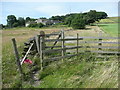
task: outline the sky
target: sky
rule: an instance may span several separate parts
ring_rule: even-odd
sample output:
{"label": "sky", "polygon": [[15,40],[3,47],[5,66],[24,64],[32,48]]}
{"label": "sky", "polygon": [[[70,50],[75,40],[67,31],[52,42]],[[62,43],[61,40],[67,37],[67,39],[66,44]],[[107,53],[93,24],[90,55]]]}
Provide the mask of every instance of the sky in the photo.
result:
{"label": "sky", "polygon": [[16,3],[14,0],[2,0],[2,2],[0,2],[0,23],[4,24],[8,23],[6,21],[8,15],[15,15],[18,19],[18,17],[22,17],[26,18],[27,17],[36,18],[36,19],[41,17],[45,17],[50,18],[51,16],[60,15],[64,15],[69,13],[73,13],[88,12],[90,10],[103,11],[107,13],[109,17],[116,16],[118,16],[118,4],[117,0],[115,0],[113,3],[113,0],[109,1],[107,0],[106,2],[102,0],[98,0],[96,1],[92,0],[92,1],[87,0],[79,1],[73,0],[75,1],[71,0],[70,2],[63,0],[60,0],[60,2],[55,2],[54,0],[50,2],[45,0],[45,2],[41,1],[42,2],[38,1],[33,0],[35,1],[33,1],[29,0],[29,3],[28,0],[24,1],[26,0],[17,1]]}

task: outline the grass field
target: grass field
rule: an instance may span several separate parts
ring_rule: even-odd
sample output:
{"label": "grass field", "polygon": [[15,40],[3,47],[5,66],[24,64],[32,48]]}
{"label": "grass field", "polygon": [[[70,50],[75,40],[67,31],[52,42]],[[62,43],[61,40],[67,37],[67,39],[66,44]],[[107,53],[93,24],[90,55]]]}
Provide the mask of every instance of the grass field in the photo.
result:
{"label": "grass field", "polygon": [[100,23],[104,23],[108,22],[109,23],[113,23],[114,21],[110,19],[102,19],[98,22]]}
{"label": "grass field", "polygon": [[120,17],[109,17],[105,19],[101,19],[98,23],[118,23],[118,21],[120,18]]}
{"label": "grass field", "polygon": [[[76,58],[66,59],[67,60],[71,61],[64,64],[56,64],[54,63],[50,65],[57,65],[54,67],[50,67],[47,69],[45,69],[45,72],[41,73],[40,72],[41,84],[36,87],[47,88],[47,87],[51,88],[60,87],[58,88],[67,87],[80,87],[78,88],[84,87],[82,88],[91,87],[114,87],[118,87],[117,84],[117,63],[116,58],[110,59],[110,61],[109,62],[105,61],[96,61],[96,63],[95,63],[90,59],[89,58],[90,62],[86,62],[88,56],[86,54],[84,58],[83,56],[82,58],[77,60]],[[15,28],[11,29],[3,30],[2,35],[2,74],[3,88],[19,87],[19,74],[17,70],[16,61],[14,56],[12,44],[11,40],[14,36],[16,38],[17,42],[17,44],[20,55],[21,57],[21,53],[23,49],[23,43],[29,39],[29,38],[39,34],[40,31],[44,29],[45,33],[50,33],[61,30],[61,28],[52,27],[50,28],[41,28],[43,29],[35,28]],[[76,36],[76,33],[79,33],[80,36],[96,36],[99,34],[99,30],[94,26],[89,26],[85,31],[83,30],[77,30],[73,32],[71,30],[69,33],[65,33],[66,35],[71,36]],[[39,58],[32,59],[34,63],[35,60],[39,60]],[[24,87],[32,87],[29,85],[24,85]],[[70,28],[67,27],[63,27],[65,30]],[[26,67],[23,68],[26,70]],[[96,84],[97,82],[97,86]]]}
{"label": "grass field", "polygon": [[99,24],[98,26],[106,33],[111,36],[119,37],[118,36],[118,24],[116,23],[114,24]]}
{"label": "grass field", "polygon": [[120,17],[110,17],[109,19],[115,22],[119,22],[118,21],[120,18]]}

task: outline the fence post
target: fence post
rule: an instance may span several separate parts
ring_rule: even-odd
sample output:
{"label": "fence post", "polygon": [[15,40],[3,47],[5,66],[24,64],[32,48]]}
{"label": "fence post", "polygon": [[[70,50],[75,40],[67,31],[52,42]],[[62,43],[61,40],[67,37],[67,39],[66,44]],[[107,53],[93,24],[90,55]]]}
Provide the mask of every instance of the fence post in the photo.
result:
{"label": "fence post", "polygon": [[102,50],[101,45],[102,47],[102,32],[100,32],[99,35],[99,40],[98,47],[99,45],[98,51],[101,51]]}
{"label": "fence post", "polygon": [[44,31],[40,31],[40,37],[43,37],[41,38],[42,40],[42,50],[45,50],[45,45],[46,47],[45,42],[45,32]]}
{"label": "fence post", "polygon": [[79,43],[79,38],[78,40],[79,36],[77,32],[77,60],[78,58],[78,50],[79,48],[78,49]]}
{"label": "fence post", "polygon": [[[64,50],[65,52],[64,47],[64,31],[62,29],[61,33],[62,33],[61,39],[62,37],[62,56],[64,56]],[[64,61],[64,59],[61,60]]]}
{"label": "fence post", "polygon": [[17,48],[17,46],[15,38],[12,38],[13,45],[15,56],[17,61],[17,65],[20,73],[22,77],[23,71],[22,73],[22,68],[20,63],[19,54]]}
{"label": "fence post", "polygon": [[45,45],[46,47],[45,42],[45,32],[44,31],[40,31],[40,47],[39,45],[40,49],[40,54],[41,66],[41,72],[43,69],[44,65],[43,58],[44,60],[43,55],[43,50],[45,50]]}
{"label": "fence post", "polygon": [[37,35],[35,38],[37,49],[39,55],[40,53],[40,35]]}
{"label": "fence post", "polygon": [[41,72],[43,69],[43,45],[42,42],[43,44],[42,37],[40,37],[40,38],[40,54],[41,66]]}
{"label": "fence post", "polygon": [[98,46],[99,46],[98,50],[102,50],[102,48],[100,48],[102,45],[102,38],[99,38],[99,41]]}

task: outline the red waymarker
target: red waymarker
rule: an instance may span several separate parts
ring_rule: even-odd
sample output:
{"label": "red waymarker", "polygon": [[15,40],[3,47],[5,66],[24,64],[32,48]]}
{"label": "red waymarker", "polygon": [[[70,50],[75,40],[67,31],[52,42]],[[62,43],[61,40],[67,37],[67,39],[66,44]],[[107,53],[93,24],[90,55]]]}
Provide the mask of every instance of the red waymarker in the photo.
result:
{"label": "red waymarker", "polygon": [[25,59],[23,63],[32,64],[33,62],[31,60],[27,59]]}

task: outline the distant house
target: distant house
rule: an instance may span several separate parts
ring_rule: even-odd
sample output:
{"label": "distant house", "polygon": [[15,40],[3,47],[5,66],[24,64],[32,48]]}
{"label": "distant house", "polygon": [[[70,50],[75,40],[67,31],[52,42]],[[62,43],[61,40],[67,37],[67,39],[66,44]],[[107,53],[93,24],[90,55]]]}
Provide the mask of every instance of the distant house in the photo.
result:
{"label": "distant house", "polygon": [[43,19],[37,19],[36,21],[32,21],[26,22],[25,26],[27,27],[31,24],[37,23],[41,23],[45,25],[53,25],[59,23],[63,23],[60,21],[55,20]]}
{"label": "distant house", "polygon": [[25,25],[27,27],[31,24],[37,23],[33,21],[28,21],[30,22],[26,22]]}
{"label": "distant house", "polygon": [[39,19],[34,22],[45,24],[43,25],[51,25],[59,23],[61,23],[61,21],[54,20],[44,19]]}

